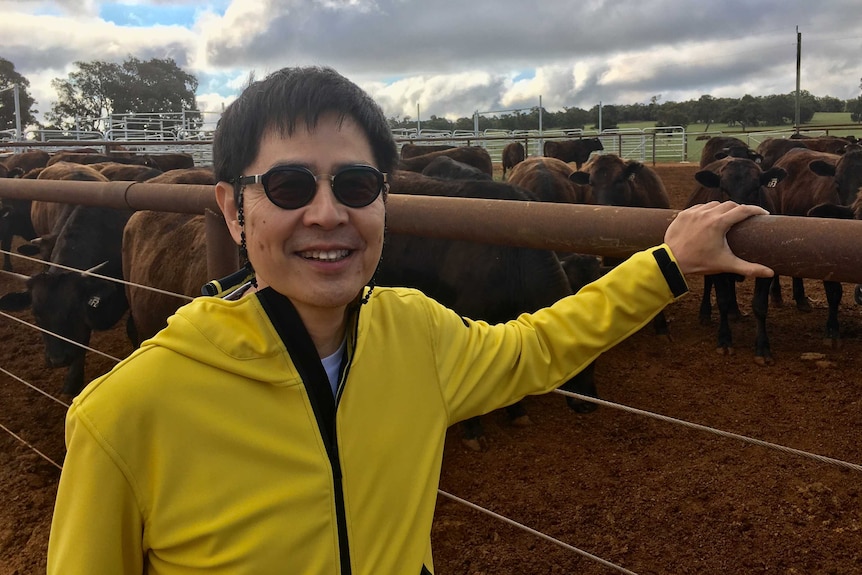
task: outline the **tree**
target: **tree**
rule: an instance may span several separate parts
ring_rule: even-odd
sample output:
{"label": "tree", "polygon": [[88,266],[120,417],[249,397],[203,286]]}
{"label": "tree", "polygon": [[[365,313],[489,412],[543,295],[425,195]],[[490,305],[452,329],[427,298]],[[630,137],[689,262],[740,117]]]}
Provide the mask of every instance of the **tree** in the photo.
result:
{"label": "tree", "polygon": [[16,129],[17,125],[15,116],[14,89],[4,90],[6,88],[11,88],[16,85],[18,86],[18,106],[20,113],[20,122],[22,130],[29,125],[38,124],[35,117],[38,111],[33,109],[35,102],[28,91],[30,83],[27,79],[15,70],[14,64],[4,58],[0,57],[0,89],[5,91],[0,92],[0,130]]}
{"label": "tree", "polygon": [[[159,114],[197,109],[195,94],[199,81],[193,76],[181,70],[172,59],[153,59],[146,61],[131,57],[121,64],[98,61],[90,62],[74,62],[78,70],[70,73],[67,79],[56,78],[51,82],[60,96],[46,117],[58,127],[67,128],[75,126],[81,129],[100,130],[107,128],[106,117],[112,114]],[[164,126],[158,116],[126,128],[145,129]]]}
{"label": "tree", "polygon": [[[847,109],[851,114],[851,121],[856,122],[862,122],[862,94],[854,100],[849,100],[847,103]],[[862,91],[862,78],[860,78],[860,83],[859,87]]]}

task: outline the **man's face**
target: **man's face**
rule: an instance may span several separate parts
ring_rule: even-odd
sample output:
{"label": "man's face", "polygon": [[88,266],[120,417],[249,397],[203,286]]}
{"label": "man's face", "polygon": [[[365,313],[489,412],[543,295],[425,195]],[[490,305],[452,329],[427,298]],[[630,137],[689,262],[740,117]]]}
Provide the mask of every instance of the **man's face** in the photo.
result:
{"label": "man's face", "polygon": [[[309,203],[297,209],[288,210],[277,207],[266,197],[262,184],[247,184],[244,194],[245,229],[249,258],[256,272],[259,288],[269,286],[290,299],[301,314],[341,310],[357,296],[373,275],[381,255],[383,243],[385,212],[382,194],[367,207],[352,208],[340,203],[333,194],[329,178],[319,178],[316,194]],[[259,154],[243,175],[262,174],[274,166],[289,164],[304,166],[316,175],[333,174],[341,167],[356,164],[376,165],[370,143],[361,128],[348,117],[339,125],[333,114],[322,117],[311,133],[301,124],[289,138],[270,130],[262,139]]]}

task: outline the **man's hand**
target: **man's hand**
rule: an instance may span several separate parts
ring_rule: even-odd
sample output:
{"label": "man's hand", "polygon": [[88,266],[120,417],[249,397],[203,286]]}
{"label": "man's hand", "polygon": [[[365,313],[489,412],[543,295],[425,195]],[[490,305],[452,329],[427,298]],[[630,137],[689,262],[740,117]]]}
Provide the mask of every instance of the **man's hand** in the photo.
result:
{"label": "man's hand", "polygon": [[664,238],[665,242],[671,249],[683,274],[696,274],[735,273],[750,277],[772,277],[775,273],[768,267],[740,259],[732,251],[726,241],[726,234],[733,225],[752,216],[768,215],[767,211],[758,206],[737,204],[731,201],[720,202],[715,201],[704,204],[696,205],[680,212],[667,229]]}

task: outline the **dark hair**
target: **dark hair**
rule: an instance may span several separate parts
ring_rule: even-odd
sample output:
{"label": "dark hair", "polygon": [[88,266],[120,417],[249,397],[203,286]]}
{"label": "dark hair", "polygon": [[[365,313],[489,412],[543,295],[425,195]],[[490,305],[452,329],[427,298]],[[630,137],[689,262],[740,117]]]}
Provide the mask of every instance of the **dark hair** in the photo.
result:
{"label": "dark hair", "polygon": [[[357,123],[369,140],[378,169],[384,172],[391,172],[397,160],[397,148],[390,128],[381,107],[365,92],[355,84],[331,68],[325,67],[293,67],[280,69],[259,81],[252,81],[224,111],[216,129],[213,142],[213,170],[218,181],[231,181],[240,176],[258,155],[261,139],[267,130],[274,129],[287,136],[292,135],[299,124],[314,128],[321,116],[334,111],[341,122],[347,116]],[[235,186],[236,194],[240,186]]]}

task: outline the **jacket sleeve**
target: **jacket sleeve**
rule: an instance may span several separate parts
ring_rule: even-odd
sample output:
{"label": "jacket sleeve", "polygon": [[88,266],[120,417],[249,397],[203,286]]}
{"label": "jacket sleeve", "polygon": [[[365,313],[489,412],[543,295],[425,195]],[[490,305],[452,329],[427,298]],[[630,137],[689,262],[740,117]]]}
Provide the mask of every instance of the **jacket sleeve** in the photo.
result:
{"label": "jacket sleeve", "polygon": [[443,308],[432,312],[432,323],[438,324],[431,330],[442,338],[435,342],[439,379],[445,401],[449,407],[451,423],[513,403],[526,395],[548,392],[562,385],[606,351],[643,327],[668,304],[688,290],[668,247],[663,245],[634,255],[598,280],[549,307],[496,326],[455,317]]}
{"label": "jacket sleeve", "polygon": [[73,404],[66,418],[67,454],[61,475],[52,523],[48,549],[47,574],[52,575],[75,573],[86,573],[92,575],[140,575],[143,571],[143,520],[135,494],[121,467],[110,456],[95,430],[89,425],[85,415],[79,412],[77,404]]}

